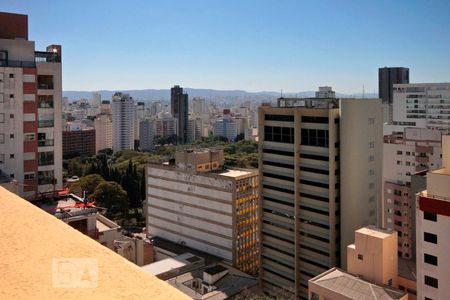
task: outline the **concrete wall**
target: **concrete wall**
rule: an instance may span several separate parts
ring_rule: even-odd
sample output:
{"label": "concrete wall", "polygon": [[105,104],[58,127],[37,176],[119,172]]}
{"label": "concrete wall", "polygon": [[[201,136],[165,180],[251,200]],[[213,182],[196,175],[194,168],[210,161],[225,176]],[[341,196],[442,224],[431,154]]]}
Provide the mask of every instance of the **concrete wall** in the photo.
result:
{"label": "concrete wall", "polygon": [[[341,257],[341,265],[346,266],[346,246],[354,242],[354,231],[369,224],[378,224],[381,219],[381,205],[382,197],[381,193],[382,163],[382,108],[380,99],[341,99],[340,104],[340,112],[341,116],[340,123],[340,199]],[[372,162],[369,156],[373,156]]]}

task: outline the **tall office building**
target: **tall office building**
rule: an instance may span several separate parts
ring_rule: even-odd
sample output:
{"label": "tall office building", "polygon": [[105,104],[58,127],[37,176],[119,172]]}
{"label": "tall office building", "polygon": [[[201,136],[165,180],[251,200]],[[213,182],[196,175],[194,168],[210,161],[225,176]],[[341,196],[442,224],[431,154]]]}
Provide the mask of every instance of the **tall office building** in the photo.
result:
{"label": "tall office building", "polygon": [[262,288],[269,293],[278,294],[287,292],[296,298],[308,299],[308,280],[334,266],[346,265],[346,246],[354,242],[354,230],[369,224],[377,224],[377,210],[381,203],[381,173],[382,141],[381,104],[379,99],[310,99],[279,98],[278,107],[264,106],[259,107],[259,152],[261,208],[260,212],[261,220],[261,266],[260,275]]}
{"label": "tall office building", "polygon": [[178,137],[177,141],[181,144],[185,144],[187,140],[188,120],[188,94],[183,94],[183,88],[177,85],[171,88],[171,113],[173,117],[177,119],[178,130],[177,131]]}
{"label": "tall office building", "polygon": [[49,45],[45,51],[35,51],[35,42],[28,40],[28,15],[0,13],[0,162],[0,170],[16,182],[16,193],[30,199],[38,193],[51,191],[62,188],[62,96],[61,45]]}
{"label": "tall office building", "polygon": [[112,113],[113,135],[113,151],[115,152],[125,150],[134,149],[134,134],[136,111],[136,107],[132,98],[127,94],[123,94],[118,92],[113,95],[112,100]]}
{"label": "tall office building", "polygon": [[92,104],[94,108],[100,108],[101,102],[101,94],[96,92],[94,92],[93,95],[93,99]]}
{"label": "tall office building", "polygon": [[450,225],[450,136],[443,136],[442,141],[443,168],[438,170],[432,171],[427,173],[427,185],[426,190],[418,194],[416,205],[416,234],[417,260],[417,299],[448,299],[450,292],[450,241],[449,237]]}
{"label": "tall office building", "polygon": [[409,83],[409,68],[399,67],[385,67],[383,68],[379,68],[378,72],[379,88],[379,96],[382,100],[382,103],[386,103],[392,105],[393,101],[393,84],[400,84]]}

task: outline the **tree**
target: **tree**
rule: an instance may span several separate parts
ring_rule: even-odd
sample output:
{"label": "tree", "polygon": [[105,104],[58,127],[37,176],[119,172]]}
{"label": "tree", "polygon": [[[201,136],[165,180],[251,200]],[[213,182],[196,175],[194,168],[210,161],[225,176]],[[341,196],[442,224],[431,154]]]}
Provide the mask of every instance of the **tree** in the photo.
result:
{"label": "tree", "polygon": [[105,182],[104,178],[101,176],[97,174],[92,174],[80,178],[79,181],[73,186],[80,188],[81,190],[86,192],[86,196],[91,196],[94,192],[98,185],[104,182]]}
{"label": "tree", "polygon": [[92,196],[98,206],[107,208],[111,213],[120,212],[125,212],[128,208],[128,197],[126,192],[118,183],[111,181],[102,181],[96,188]]}
{"label": "tree", "polygon": [[79,157],[75,157],[77,158],[70,159],[67,166],[67,169],[69,176],[73,176],[75,175],[80,177],[83,176],[84,169],[84,165],[81,158]]}
{"label": "tree", "polygon": [[241,133],[237,135],[234,140],[236,142],[240,141],[245,139],[245,134],[243,133]]}

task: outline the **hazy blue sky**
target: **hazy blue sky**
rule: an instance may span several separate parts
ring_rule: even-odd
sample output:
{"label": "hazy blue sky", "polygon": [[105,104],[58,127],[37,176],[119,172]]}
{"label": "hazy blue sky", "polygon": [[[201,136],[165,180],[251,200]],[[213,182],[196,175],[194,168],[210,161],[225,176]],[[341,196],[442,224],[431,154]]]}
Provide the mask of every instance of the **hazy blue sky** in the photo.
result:
{"label": "hazy blue sky", "polygon": [[336,91],[349,93],[360,92],[364,83],[367,92],[378,91],[377,68],[381,66],[405,66],[410,68],[411,82],[450,82],[450,1],[355,0],[351,1],[229,0],[136,1],[132,0],[112,1],[68,1],[45,1],[1,0],[0,11],[29,14],[29,38],[36,41],[39,50],[52,43],[63,44],[63,89],[71,90],[168,88],[174,84],[195,88],[240,89],[251,91],[273,90],[298,91],[314,90],[320,85],[332,85]]}

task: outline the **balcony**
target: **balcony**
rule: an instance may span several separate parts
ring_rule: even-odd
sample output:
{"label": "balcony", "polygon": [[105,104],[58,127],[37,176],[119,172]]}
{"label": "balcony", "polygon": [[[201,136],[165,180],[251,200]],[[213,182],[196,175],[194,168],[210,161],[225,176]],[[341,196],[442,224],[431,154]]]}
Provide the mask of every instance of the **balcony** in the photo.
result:
{"label": "balcony", "polygon": [[38,176],[38,185],[42,185],[51,184],[53,183],[53,177],[43,176]]}
{"label": "balcony", "polygon": [[53,96],[45,96],[39,95],[39,103],[38,108],[54,108],[54,105]]}
{"label": "balcony", "polygon": [[38,89],[53,89],[54,87],[53,76],[51,75],[38,75],[38,78],[37,82]]}
{"label": "balcony", "polygon": [[36,51],[35,54],[35,62],[45,62],[60,63],[61,61],[61,56],[57,53],[50,52],[46,52]]}
{"label": "balcony", "polygon": [[38,128],[43,128],[54,127],[54,120],[42,120],[38,121]]}
{"label": "balcony", "polygon": [[429,162],[429,157],[427,156],[416,156],[415,159],[415,161],[419,163],[424,164]]}
{"label": "balcony", "polygon": [[44,140],[39,140],[38,143],[38,147],[53,146],[54,146],[54,139],[46,139]]}
{"label": "balcony", "polygon": [[38,89],[52,89],[54,88],[53,83],[38,83]]}

